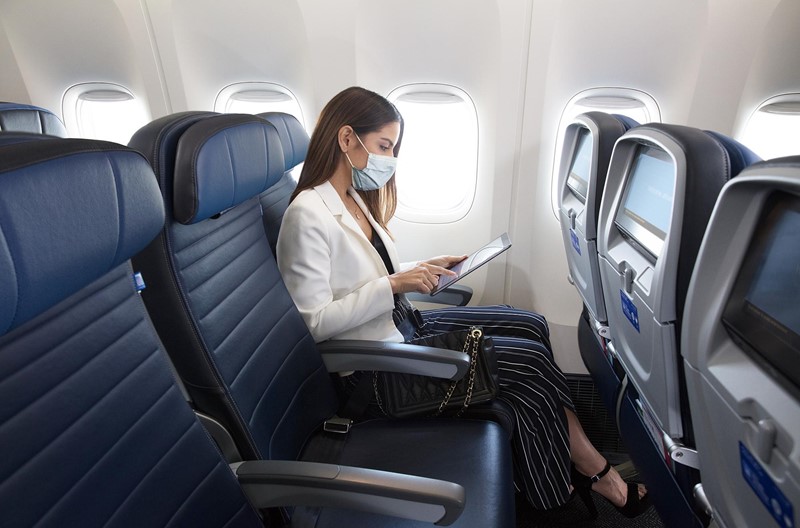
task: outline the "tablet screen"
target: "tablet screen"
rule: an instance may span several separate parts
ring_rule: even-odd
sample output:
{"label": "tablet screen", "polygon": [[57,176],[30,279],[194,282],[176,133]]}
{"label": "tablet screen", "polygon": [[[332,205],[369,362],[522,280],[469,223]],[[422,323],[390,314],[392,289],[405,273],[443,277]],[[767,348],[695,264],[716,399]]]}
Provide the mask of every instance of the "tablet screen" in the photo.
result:
{"label": "tablet screen", "polygon": [[439,284],[430,292],[434,296],[476,269],[482,266],[498,255],[502,253],[511,247],[511,243],[507,233],[505,233],[469,256],[464,260],[450,268],[450,269],[458,274],[455,276],[441,276]]}

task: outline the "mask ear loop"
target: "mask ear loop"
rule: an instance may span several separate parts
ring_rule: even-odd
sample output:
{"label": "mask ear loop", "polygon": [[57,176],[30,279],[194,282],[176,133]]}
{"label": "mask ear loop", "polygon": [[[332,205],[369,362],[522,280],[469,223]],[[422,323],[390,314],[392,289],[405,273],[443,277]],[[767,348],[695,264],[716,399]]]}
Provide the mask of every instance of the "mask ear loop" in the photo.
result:
{"label": "mask ear loop", "polygon": [[[369,159],[370,152],[368,151],[360,138],[353,128],[351,126],[351,130],[353,130],[353,134],[367,153]],[[357,169],[348,155],[347,152],[344,152],[345,155],[352,168],[359,170],[363,170],[361,169]]]}

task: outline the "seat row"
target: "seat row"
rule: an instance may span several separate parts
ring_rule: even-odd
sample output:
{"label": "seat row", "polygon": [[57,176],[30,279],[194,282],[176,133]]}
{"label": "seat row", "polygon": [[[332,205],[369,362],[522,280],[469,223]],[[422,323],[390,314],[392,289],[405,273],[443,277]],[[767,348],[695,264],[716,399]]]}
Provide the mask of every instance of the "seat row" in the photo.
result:
{"label": "seat row", "polygon": [[433,523],[457,526],[514,526],[514,495],[508,435],[497,423],[473,419],[392,421],[377,419],[354,423],[336,417],[340,397],[328,372],[362,369],[406,371],[449,377],[464,375],[467,355],[399,344],[363,343],[348,350],[322,350],[313,342],[280,277],[267,234],[289,198],[288,168],[303,157],[303,145],[288,141],[292,119],[186,112],[158,119],[136,132],[128,148],[109,143],[17,133],[0,134],[0,293],[0,399],[4,401],[0,440],[5,453],[0,468],[0,504],[5,525],[226,526],[421,526]]}
{"label": "seat row", "polygon": [[[734,470],[740,463],[749,475],[769,475],[769,471],[738,451],[737,441],[742,440],[742,452],[757,449],[770,454],[779,427],[773,419],[764,427],[745,403],[753,394],[717,399],[709,396],[742,389],[722,386],[711,366],[720,345],[750,350],[751,360],[738,362],[735,378],[741,383],[756,372],[776,372],[774,342],[760,342],[767,330],[749,331],[722,319],[722,310],[706,312],[693,307],[692,299],[728,307],[727,317],[754,310],[750,302],[726,303],[749,252],[767,251],[758,247],[762,210],[770,206],[756,194],[746,208],[746,189],[758,189],[766,197],[778,187],[792,195],[800,191],[796,158],[764,163],[743,145],[719,133],[670,124],[638,125],[620,116],[592,112],[578,116],[566,131],[559,178],[559,213],[570,277],[585,305],[577,327],[581,354],[604,403],[609,410],[665,524],[669,526],[705,526],[712,516],[729,526],[762,525],[778,504],[786,511],[787,498],[762,492],[776,489],[795,468],[782,467],[769,479],[742,485]],[[775,313],[775,307],[790,303],[790,292],[800,293],[790,270],[776,268],[770,301],[774,313],[760,315],[772,330],[796,336],[800,328],[779,320],[777,313],[797,322],[798,309],[785,307]],[[727,421],[725,429],[709,428],[710,405],[722,416],[716,427]],[[714,236],[738,241],[736,258]],[[796,416],[800,405],[787,399],[779,408]],[[734,222],[735,208],[753,209],[744,222]],[[754,497],[769,506],[745,510],[742,505],[753,505]],[[800,360],[800,339],[794,338],[794,357]],[[743,326],[754,324],[754,319],[735,316]],[[794,383],[772,381],[792,392]],[[725,444],[727,460],[718,456],[721,444]],[[742,339],[742,333],[754,338],[757,344]],[[794,484],[783,488],[797,496]],[[749,278],[754,289],[755,273],[751,268]],[[784,170],[788,172],[782,180],[774,175]],[[797,252],[784,255],[796,262]],[[739,429],[741,437],[725,435]],[[718,341],[707,339],[712,330]],[[732,210],[733,197],[740,201]],[[751,295],[741,289],[739,297]]]}

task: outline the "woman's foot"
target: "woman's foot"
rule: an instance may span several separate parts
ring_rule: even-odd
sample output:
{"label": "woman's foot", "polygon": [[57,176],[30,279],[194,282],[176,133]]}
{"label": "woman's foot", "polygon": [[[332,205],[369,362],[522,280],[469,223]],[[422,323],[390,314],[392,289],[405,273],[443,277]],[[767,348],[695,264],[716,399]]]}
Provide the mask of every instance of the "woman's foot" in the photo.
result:
{"label": "woman's foot", "polygon": [[[611,466],[609,471],[598,480],[592,484],[591,489],[601,495],[618,508],[624,507],[627,501],[628,485],[622,478],[616,470]],[[647,491],[644,485],[638,483],[637,487],[638,495],[640,499],[646,495]],[[588,473],[588,475],[595,475],[600,473],[602,470]],[[585,475],[584,471],[580,471]]]}
{"label": "woman's foot", "polygon": [[615,469],[606,462],[604,467],[596,473],[587,474],[577,468],[573,467],[572,475],[573,485],[576,491],[585,503],[593,518],[597,516],[597,511],[590,494],[590,490],[597,492],[607,500],[621,513],[627,517],[634,517],[640,515],[648,508],[647,491],[644,486],[633,483],[626,483]]}

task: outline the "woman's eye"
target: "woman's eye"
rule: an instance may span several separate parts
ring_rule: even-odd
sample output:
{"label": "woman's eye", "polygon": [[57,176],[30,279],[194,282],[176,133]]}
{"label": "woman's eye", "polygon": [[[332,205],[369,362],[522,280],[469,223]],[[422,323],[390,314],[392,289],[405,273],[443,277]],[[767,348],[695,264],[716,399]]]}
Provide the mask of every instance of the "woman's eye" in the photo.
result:
{"label": "woman's eye", "polygon": [[389,149],[390,151],[390,148],[386,146],[380,146],[380,149],[384,152],[388,151]]}

